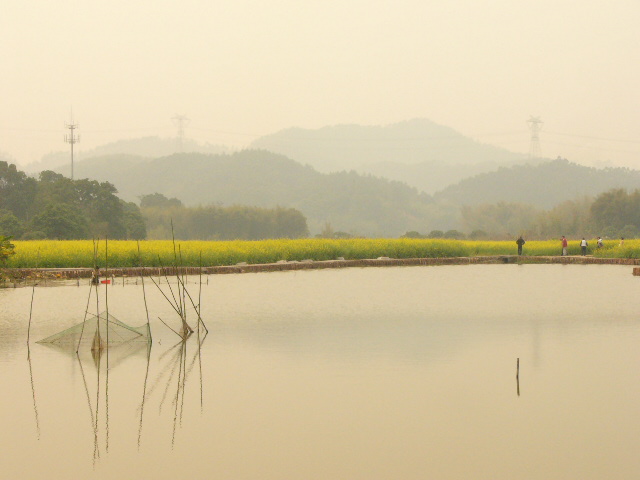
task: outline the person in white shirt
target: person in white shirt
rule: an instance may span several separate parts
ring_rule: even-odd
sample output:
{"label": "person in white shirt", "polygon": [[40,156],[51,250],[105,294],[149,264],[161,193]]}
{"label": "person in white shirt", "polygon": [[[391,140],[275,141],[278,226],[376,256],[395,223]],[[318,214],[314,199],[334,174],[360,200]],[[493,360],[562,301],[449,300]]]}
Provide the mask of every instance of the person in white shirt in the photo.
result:
{"label": "person in white shirt", "polygon": [[583,257],[584,256],[587,255],[586,254],[588,243],[585,239],[584,237],[583,237],[580,244]]}

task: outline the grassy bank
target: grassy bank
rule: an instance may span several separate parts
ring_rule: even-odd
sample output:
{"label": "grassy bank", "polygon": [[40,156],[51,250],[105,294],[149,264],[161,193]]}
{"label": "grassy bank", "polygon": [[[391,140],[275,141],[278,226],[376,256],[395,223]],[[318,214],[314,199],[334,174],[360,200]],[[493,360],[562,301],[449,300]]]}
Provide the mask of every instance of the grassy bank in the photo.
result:
{"label": "grassy bank", "polygon": [[[330,260],[342,257],[348,260],[384,257],[399,258],[433,258],[502,255],[513,255],[517,253],[515,241],[469,241],[422,239],[302,239],[298,240],[232,241],[176,241],[182,259],[181,264],[187,266],[198,266],[202,255],[202,266],[233,265],[240,262],[255,263],[272,263],[282,260]],[[6,267],[21,268],[68,268],[93,266],[93,243],[89,241],[42,241],[15,241],[16,253],[7,263]],[[143,266],[170,265],[174,263],[174,247],[172,241],[141,241],[140,245]],[[113,267],[133,267],[139,265],[136,241],[109,241],[108,246],[109,265]],[[628,240],[623,247],[618,246],[618,241],[606,241],[603,248],[595,250],[595,241],[590,241],[589,253],[601,257],[624,258],[640,258],[640,240]],[[559,255],[561,249],[559,240],[546,241],[528,241],[524,247],[523,254],[539,256]],[[580,255],[580,249],[578,241],[569,241],[569,255]],[[105,263],[105,241],[99,241],[99,262],[102,268]]]}

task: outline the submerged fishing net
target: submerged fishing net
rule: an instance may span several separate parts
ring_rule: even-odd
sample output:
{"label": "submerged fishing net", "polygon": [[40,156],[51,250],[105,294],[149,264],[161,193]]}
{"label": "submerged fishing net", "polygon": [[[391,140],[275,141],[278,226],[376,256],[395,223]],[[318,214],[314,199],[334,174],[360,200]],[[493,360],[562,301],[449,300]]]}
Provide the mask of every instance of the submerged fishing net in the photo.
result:
{"label": "submerged fishing net", "polygon": [[115,346],[127,343],[139,343],[137,342],[149,343],[151,339],[150,329],[148,323],[139,327],[132,327],[120,321],[111,314],[102,311],[98,316],[94,315],[88,316],[85,321],[37,342],[43,344],[51,344],[61,346],[74,346],[76,347],[86,345],[91,346],[98,345],[102,348],[109,346]]}

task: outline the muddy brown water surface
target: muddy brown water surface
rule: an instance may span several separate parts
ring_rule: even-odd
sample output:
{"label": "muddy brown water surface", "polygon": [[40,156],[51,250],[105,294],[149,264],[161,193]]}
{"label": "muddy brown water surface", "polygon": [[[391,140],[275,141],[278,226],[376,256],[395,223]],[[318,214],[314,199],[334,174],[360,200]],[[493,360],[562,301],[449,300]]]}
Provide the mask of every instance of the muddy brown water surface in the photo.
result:
{"label": "muddy brown water surface", "polygon": [[[149,348],[139,343],[110,348],[108,359],[34,343],[82,320],[87,303],[88,282],[67,281],[35,290],[30,348],[25,345],[32,288],[0,289],[0,375],[3,387],[0,399],[0,470],[3,478],[36,479],[102,478],[337,479],[591,479],[640,477],[637,434],[640,429],[640,354],[640,281],[626,265],[472,265],[464,266],[358,268],[210,276],[202,289],[202,315],[210,332],[182,343],[157,317],[178,328],[176,314],[154,285],[145,282],[154,344]],[[108,287],[109,313],[135,327],[147,322],[141,285],[117,283]],[[198,277],[189,277],[189,292],[198,295]],[[105,285],[101,287],[99,301],[104,306]],[[520,372],[516,379],[516,360],[520,358]]]}

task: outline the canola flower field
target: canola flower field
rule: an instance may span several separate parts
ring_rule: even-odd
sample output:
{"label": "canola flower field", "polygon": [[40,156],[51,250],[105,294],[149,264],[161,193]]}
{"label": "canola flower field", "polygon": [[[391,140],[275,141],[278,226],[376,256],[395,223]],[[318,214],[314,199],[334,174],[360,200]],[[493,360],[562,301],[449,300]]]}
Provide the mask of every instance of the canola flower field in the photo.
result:
{"label": "canola flower field", "polygon": [[[435,239],[280,239],[256,241],[176,241],[174,254],[174,243],[169,240],[140,241],[140,259],[138,253],[138,241],[107,241],[101,240],[97,242],[98,266],[104,268],[107,258],[109,267],[166,266],[177,264],[185,266],[207,266],[234,265],[241,262],[252,264],[272,263],[283,260],[291,261],[311,259],[315,261],[332,260],[342,257],[347,260],[358,259],[374,259],[379,257],[402,258],[432,258],[513,255],[517,253],[516,241],[478,241]],[[32,241],[15,241],[15,254],[5,263],[8,268],[67,268],[90,267],[94,265],[94,242],[90,240],[62,241],[47,240]],[[599,257],[622,258],[640,258],[640,240],[628,240],[621,246],[617,240],[605,240],[603,248],[595,248],[596,240],[590,240],[587,254]],[[523,249],[523,256],[559,256],[561,251],[560,240],[527,241]],[[580,255],[579,240],[570,240],[568,255]]]}

